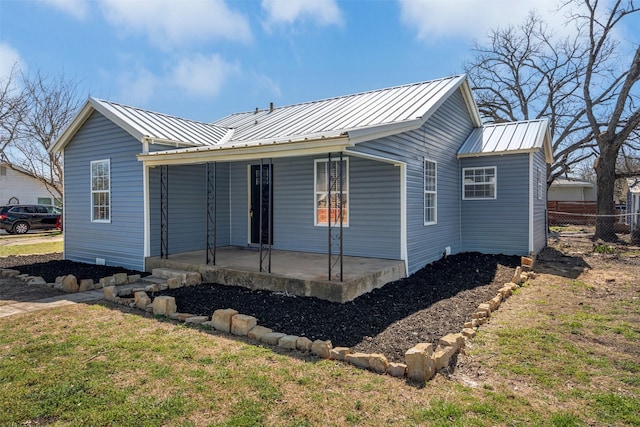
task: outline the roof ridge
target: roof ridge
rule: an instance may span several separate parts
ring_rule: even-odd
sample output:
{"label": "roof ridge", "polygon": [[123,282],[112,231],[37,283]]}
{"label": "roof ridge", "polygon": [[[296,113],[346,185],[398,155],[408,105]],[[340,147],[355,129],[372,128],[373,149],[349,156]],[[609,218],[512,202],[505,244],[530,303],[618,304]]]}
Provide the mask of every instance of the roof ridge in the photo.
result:
{"label": "roof ridge", "polygon": [[[387,87],[385,88],[375,89],[343,95],[325,98],[317,100],[306,101],[280,106],[278,107],[274,106],[273,111],[281,109],[314,104],[359,96],[404,88],[408,87],[434,83],[435,82],[454,79],[465,75],[463,73],[450,76],[423,81]],[[254,114],[258,112],[270,111],[270,108],[260,109],[256,108],[255,110],[250,110],[232,113],[218,120],[239,115]]]}
{"label": "roof ridge", "polygon": [[102,103],[109,104],[129,109],[148,113],[169,118],[190,122],[208,126],[212,126],[224,129],[229,129],[222,126],[218,125],[214,123],[202,121],[181,117],[174,115],[155,111],[125,104],[108,100],[98,98],[90,97],[92,100]]}

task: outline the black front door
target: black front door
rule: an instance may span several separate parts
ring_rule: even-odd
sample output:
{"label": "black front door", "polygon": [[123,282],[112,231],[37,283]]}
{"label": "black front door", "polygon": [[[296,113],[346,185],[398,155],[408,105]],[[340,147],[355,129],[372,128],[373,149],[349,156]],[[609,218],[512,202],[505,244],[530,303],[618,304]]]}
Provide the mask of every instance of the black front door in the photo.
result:
{"label": "black front door", "polygon": [[[273,242],[273,222],[272,218],[273,206],[273,197],[272,186],[273,178],[272,165],[262,165],[262,175],[260,165],[251,165],[251,169],[250,173],[251,179],[251,184],[250,207],[249,212],[251,227],[251,238],[250,243],[255,244],[268,244]],[[262,238],[259,237],[262,232]]]}

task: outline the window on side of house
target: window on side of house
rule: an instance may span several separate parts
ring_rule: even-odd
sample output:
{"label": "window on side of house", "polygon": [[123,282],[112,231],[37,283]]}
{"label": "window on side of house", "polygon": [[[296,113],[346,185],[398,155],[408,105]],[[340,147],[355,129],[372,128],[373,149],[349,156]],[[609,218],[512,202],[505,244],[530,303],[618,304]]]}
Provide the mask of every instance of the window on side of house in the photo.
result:
{"label": "window on side of house", "polygon": [[52,204],[52,200],[53,199],[44,197],[44,198],[39,197],[37,200],[37,203],[40,205],[50,205]]}
{"label": "window on side of house", "polygon": [[110,222],[110,160],[91,161],[91,193],[92,209],[91,218],[92,222]]}
{"label": "window on side of house", "polygon": [[424,160],[424,225],[437,224],[437,165],[435,161]]}
{"label": "window on side of house", "polygon": [[463,168],[463,200],[471,200],[496,199],[496,182],[497,178],[496,171],[496,167],[471,168]]}
{"label": "window on side of house", "polygon": [[[314,204],[314,220],[316,226],[327,226],[330,220],[332,225],[336,225],[340,223],[340,213],[342,213],[342,220],[343,226],[348,226],[349,222],[349,166],[348,159],[342,159],[342,166],[339,159],[332,159],[330,165],[328,160],[322,160],[320,159],[315,161],[314,187],[315,189]],[[342,172],[342,191],[340,188],[340,176]],[[340,200],[342,201],[342,209],[340,209]],[[342,193],[342,198],[340,199],[340,193]]]}
{"label": "window on side of house", "polygon": [[543,176],[542,169],[538,167],[537,172],[537,198],[540,200],[544,199],[543,198]]}
{"label": "window on side of house", "polygon": [[7,167],[5,166],[0,166],[0,176],[6,176],[7,174]]}

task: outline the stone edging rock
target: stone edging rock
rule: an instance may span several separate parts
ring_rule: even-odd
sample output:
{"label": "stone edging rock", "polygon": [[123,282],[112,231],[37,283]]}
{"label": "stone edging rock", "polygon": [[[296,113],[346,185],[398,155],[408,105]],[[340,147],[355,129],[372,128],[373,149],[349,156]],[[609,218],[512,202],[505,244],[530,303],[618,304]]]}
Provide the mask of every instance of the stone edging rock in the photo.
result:
{"label": "stone edging rock", "polygon": [[[47,285],[70,292],[103,288],[104,299],[113,302],[186,323],[216,330],[238,336],[244,336],[264,344],[284,349],[310,353],[319,358],[342,361],[357,367],[399,378],[407,377],[411,382],[424,383],[434,377],[436,372],[449,366],[453,357],[465,348],[465,340],[473,338],[478,328],[490,318],[491,313],[497,310],[503,301],[525,282],[537,276],[531,270],[534,260],[529,257],[522,257],[521,267],[517,267],[511,282],[505,284],[492,299],[480,305],[460,333],[449,334],[441,338],[436,346],[431,343],[419,343],[405,352],[405,363],[390,362],[382,353],[351,353],[349,347],[336,347],[328,340],[318,340],[312,341],[308,338],[276,332],[258,324],[255,317],[242,314],[231,308],[215,310],[211,317],[177,312],[177,305],[174,297],[166,296],[156,297],[152,300],[146,292],[158,292],[170,287],[166,284],[139,284],[140,275],[129,275],[120,273],[100,279],[99,283],[94,283],[92,279],[78,281],[73,275],[57,277],[56,283]],[[20,274],[18,270],[0,269],[0,278],[18,277],[30,284],[46,284],[43,278]],[[171,281],[171,288],[198,285],[202,280],[190,273],[179,279]]]}

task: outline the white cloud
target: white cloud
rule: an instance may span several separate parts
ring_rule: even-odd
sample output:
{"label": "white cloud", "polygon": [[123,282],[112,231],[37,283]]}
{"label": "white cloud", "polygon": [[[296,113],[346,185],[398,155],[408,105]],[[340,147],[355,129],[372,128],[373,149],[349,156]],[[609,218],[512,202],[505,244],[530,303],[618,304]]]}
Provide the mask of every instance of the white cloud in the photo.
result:
{"label": "white cloud", "polygon": [[291,25],[299,21],[306,20],[314,22],[318,25],[323,26],[335,25],[342,26],[343,20],[341,12],[335,0],[262,0],[262,7],[267,13],[266,23],[265,24],[267,28],[280,24]]}
{"label": "white cloud", "polygon": [[198,96],[214,96],[218,94],[223,84],[231,74],[239,72],[240,67],[236,64],[228,63],[219,54],[214,54],[206,56],[200,54],[193,57],[180,60],[177,65],[173,68],[171,75],[171,83],[181,89],[185,90],[188,94]]}
{"label": "white cloud", "polygon": [[157,89],[162,86],[162,80],[147,69],[139,65],[135,70],[123,74],[119,76],[118,80],[119,95],[117,99],[126,104],[133,105],[146,105],[152,98]]}
{"label": "white cloud", "polygon": [[5,42],[0,42],[0,81],[4,80],[10,75],[12,71],[25,71],[26,66],[19,53],[19,52],[7,43]]}
{"label": "white cloud", "polygon": [[86,19],[89,14],[89,3],[85,0],[40,0],[59,10],[72,16],[78,20],[82,20]]}
{"label": "white cloud", "polygon": [[200,41],[208,41],[212,39],[222,39],[240,41],[249,41],[252,37],[250,27],[246,18],[238,12],[230,10],[223,0],[195,0],[185,1],[165,0],[143,1],[119,0],[102,0],[102,9],[106,18],[110,23],[126,33],[131,34],[141,33],[147,36],[154,45],[165,48],[181,46]]}
{"label": "white cloud", "polygon": [[520,25],[533,8],[553,28],[560,30],[565,20],[563,11],[557,12],[559,0],[537,0],[533,1],[513,0],[398,0],[400,5],[402,22],[410,28],[416,31],[418,39],[426,41],[435,40],[451,37],[459,37],[471,39],[480,39],[487,35],[490,30],[511,25]]}

